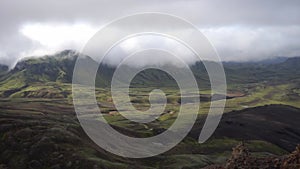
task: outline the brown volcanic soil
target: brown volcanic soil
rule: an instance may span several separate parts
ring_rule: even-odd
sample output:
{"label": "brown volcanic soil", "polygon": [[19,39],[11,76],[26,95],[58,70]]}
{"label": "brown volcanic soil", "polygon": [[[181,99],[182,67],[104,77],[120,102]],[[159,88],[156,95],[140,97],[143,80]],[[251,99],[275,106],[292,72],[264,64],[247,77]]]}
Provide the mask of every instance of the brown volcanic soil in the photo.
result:
{"label": "brown volcanic soil", "polygon": [[[223,115],[222,119],[218,127],[213,136],[215,138],[225,138],[223,137],[234,138],[244,140],[264,140],[268,142],[272,143],[290,152],[293,151],[296,145],[300,143],[300,109],[294,107],[283,105],[267,105],[265,106],[245,109],[243,110],[230,112]],[[196,124],[190,134],[192,137],[197,138],[202,127],[205,117],[203,116]]]}

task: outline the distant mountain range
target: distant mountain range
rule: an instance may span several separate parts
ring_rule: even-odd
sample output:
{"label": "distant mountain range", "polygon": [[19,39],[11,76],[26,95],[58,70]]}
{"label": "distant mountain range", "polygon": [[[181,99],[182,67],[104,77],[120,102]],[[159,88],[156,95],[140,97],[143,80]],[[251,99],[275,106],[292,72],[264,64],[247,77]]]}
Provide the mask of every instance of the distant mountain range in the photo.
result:
{"label": "distant mountain range", "polygon": [[[70,50],[66,50],[53,55],[47,55],[43,57],[35,58],[30,58],[19,61],[13,69],[7,72],[8,66],[0,65],[0,80],[2,84],[9,83],[21,84],[26,85],[37,82],[56,82],[71,83],[74,65],[79,55],[77,52]],[[300,71],[300,57],[288,58],[284,58],[280,57],[273,60],[267,60],[259,62],[246,62],[242,63],[232,62],[223,62],[228,84],[243,84],[264,82],[269,83],[283,83],[287,81],[291,81],[299,83]],[[171,86],[176,86],[176,83],[173,78],[166,73],[155,69],[149,69],[139,73],[133,80],[132,85],[141,86],[148,85]],[[106,87],[110,86],[110,81],[115,70],[114,67],[107,65],[101,65],[97,73],[96,84],[100,87]],[[203,62],[198,62],[190,66],[190,67],[196,78],[201,88],[209,88],[209,79],[205,68]],[[91,57],[86,56],[83,58],[88,66],[99,66]],[[207,62],[213,63],[209,61],[203,61]]]}
{"label": "distant mountain range", "polygon": [[[288,57],[278,56],[276,57],[274,57],[261,60],[247,61],[243,62],[239,61],[227,61],[223,62],[223,64],[230,65],[246,64],[259,64],[263,65],[270,64],[277,64],[282,63],[289,59]],[[297,57],[299,56],[294,56]]]}

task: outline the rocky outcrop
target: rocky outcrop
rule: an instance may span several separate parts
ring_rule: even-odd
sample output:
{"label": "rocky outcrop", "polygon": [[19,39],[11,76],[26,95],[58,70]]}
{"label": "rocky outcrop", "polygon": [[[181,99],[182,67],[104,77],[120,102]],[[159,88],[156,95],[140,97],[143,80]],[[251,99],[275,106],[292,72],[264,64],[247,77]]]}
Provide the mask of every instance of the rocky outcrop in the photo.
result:
{"label": "rocky outcrop", "polygon": [[207,169],[299,169],[300,167],[300,145],[297,146],[295,151],[288,155],[282,156],[276,157],[278,156],[262,157],[256,157],[250,153],[243,143],[241,143],[234,148],[231,156],[224,165],[212,165],[204,168]]}

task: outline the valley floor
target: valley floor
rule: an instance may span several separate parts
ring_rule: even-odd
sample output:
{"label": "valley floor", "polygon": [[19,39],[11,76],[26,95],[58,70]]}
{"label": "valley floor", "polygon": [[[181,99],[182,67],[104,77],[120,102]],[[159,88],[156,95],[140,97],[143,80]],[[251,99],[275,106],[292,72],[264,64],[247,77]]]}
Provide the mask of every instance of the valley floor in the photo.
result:
{"label": "valley floor", "polygon": [[[3,96],[0,100],[0,168],[18,169],[33,168],[39,169],[44,168],[107,168],[111,169],[126,168],[179,168],[200,168],[215,164],[224,164],[231,156],[232,149],[242,141],[253,155],[260,158],[281,156],[292,152],[300,141],[300,107],[299,103],[300,97],[300,91],[297,85],[287,84],[273,85],[257,84],[233,86],[229,86],[225,113],[214,135],[204,144],[199,144],[197,140],[210,105],[210,90],[200,90],[202,101],[198,119],[193,128],[186,138],[174,148],[163,154],[155,157],[143,159],[133,159],[121,158],[103,150],[97,146],[86,136],[77,119],[73,108],[70,84],[48,82],[44,84],[37,83],[15,90],[7,89],[5,85],[0,87],[0,92]],[[155,135],[167,129],[175,121],[179,109],[180,99],[177,91],[166,87],[164,91],[167,96],[168,102],[165,112],[156,120],[147,124],[133,123],[126,119],[117,112],[107,89],[96,89],[97,99],[105,118],[113,127],[121,132],[131,136],[146,137]],[[149,107],[148,94],[150,89],[140,88],[134,88],[131,92],[131,99],[135,108],[143,110]]]}

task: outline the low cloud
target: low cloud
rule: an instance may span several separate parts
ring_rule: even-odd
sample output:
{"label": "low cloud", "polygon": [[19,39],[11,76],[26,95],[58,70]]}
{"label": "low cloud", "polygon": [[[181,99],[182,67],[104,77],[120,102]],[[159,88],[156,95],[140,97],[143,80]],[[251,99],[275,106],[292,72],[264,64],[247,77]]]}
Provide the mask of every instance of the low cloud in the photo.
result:
{"label": "low cloud", "polygon": [[291,57],[296,56],[300,56],[300,26],[272,27],[257,27],[235,26],[226,26],[224,27],[212,28],[208,28],[202,29],[202,31],[216,48],[222,60],[229,61],[248,61],[268,59],[273,57],[280,56]]}
{"label": "low cloud", "polygon": [[299,43],[300,31],[300,1],[296,0],[287,1],[275,0],[249,0],[245,1],[235,0],[231,0],[225,1],[221,0],[211,1],[202,0],[196,1],[192,0],[188,1],[184,0],[168,0],[164,1],[156,0],[151,1],[135,0],[122,1],[112,0],[88,0],[58,1],[46,0],[42,1],[30,0],[2,0],[0,4],[0,63],[4,64],[13,65],[16,61],[25,56],[49,54],[65,49],[71,49],[80,50],[89,37],[102,26],[117,18],[136,13],[145,12],[159,12],[166,13],[181,17],[189,21],[198,27],[208,38],[216,48],[219,53],[222,60],[239,60],[243,61],[252,60],[259,60],[279,56],[291,56],[300,55],[300,47]]}

